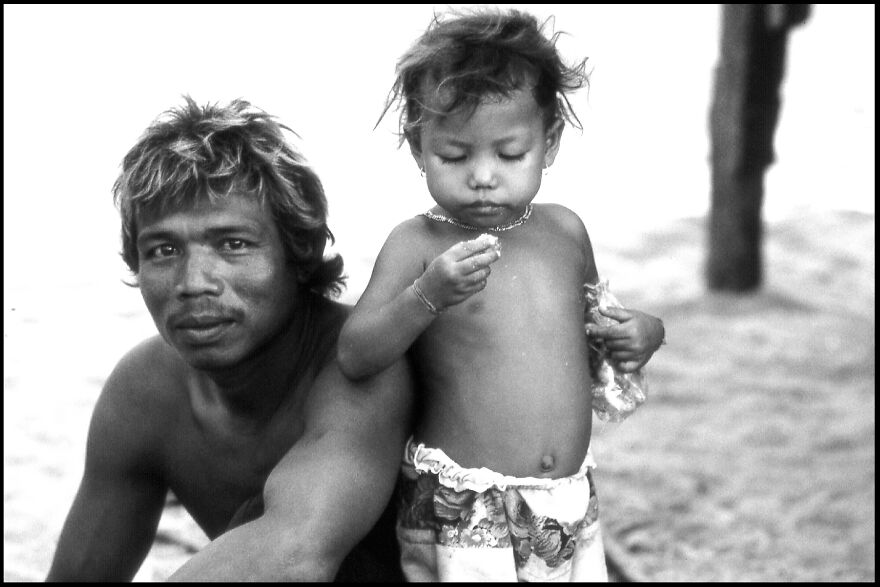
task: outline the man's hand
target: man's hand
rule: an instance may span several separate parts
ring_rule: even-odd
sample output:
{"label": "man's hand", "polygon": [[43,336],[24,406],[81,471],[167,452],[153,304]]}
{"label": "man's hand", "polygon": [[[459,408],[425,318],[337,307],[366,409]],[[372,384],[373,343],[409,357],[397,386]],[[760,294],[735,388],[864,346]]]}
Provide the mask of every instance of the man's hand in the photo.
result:
{"label": "man's hand", "polygon": [[602,326],[592,323],[585,324],[588,336],[603,340],[610,358],[621,372],[628,373],[636,371],[647,363],[655,352],[665,341],[665,329],[661,320],[637,310],[609,307],[598,309],[601,314],[620,323],[608,326]]}

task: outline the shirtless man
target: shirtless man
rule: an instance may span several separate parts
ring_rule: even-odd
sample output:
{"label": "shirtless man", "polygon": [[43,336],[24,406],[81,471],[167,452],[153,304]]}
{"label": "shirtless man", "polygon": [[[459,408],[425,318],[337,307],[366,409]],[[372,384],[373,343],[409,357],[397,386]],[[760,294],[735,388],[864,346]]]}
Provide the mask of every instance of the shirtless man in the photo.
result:
{"label": "shirtless man", "polygon": [[410,373],[404,361],[365,381],[354,383],[342,376],[334,360],[337,335],[351,308],[329,299],[341,288],[342,259],[324,259],[325,243],[333,237],[326,224],[326,202],[320,180],[285,139],[282,125],[245,102],[199,107],[188,97],[184,106],[155,121],[126,156],[113,192],[122,217],[124,255],[160,334],[129,350],[109,376],[92,415],[83,479],[62,531],[48,580],[131,581],[150,549],[170,490],[213,541],[172,576],[177,580],[399,580],[392,517],[382,516],[393,490],[400,457],[410,426]]}

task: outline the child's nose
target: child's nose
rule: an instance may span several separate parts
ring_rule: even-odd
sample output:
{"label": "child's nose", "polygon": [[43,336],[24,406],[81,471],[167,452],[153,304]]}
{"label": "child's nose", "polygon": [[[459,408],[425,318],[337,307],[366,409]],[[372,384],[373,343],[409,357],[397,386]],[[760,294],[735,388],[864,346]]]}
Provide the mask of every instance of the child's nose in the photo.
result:
{"label": "child's nose", "polygon": [[494,164],[486,158],[479,158],[474,161],[472,165],[469,180],[470,189],[482,189],[487,188],[491,189],[496,187],[497,181]]}

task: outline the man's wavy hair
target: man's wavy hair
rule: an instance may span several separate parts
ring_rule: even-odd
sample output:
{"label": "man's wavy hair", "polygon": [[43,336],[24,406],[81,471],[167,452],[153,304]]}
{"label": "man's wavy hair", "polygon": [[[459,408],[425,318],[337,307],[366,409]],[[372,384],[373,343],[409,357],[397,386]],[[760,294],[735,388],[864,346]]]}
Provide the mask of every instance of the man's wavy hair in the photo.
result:
{"label": "man's wavy hair", "polygon": [[215,202],[236,194],[252,197],[268,207],[279,231],[288,263],[296,272],[299,282],[312,291],[329,297],[340,294],[344,283],[342,257],[337,255],[324,260],[326,241],[335,242],[327,223],[327,202],[321,181],[299,152],[285,138],[284,131],[296,134],[288,127],[275,121],[274,117],[240,99],[234,100],[226,106],[210,105],[199,107],[191,97],[184,95],[185,105],[167,111],[151,124],[122,162],[122,170],[113,187],[113,196],[122,220],[122,257],[136,278],[139,271],[139,259],[136,245],[139,218],[146,212],[162,214],[206,200]]}
{"label": "man's wavy hair", "polygon": [[545,129],[558,119],[563,119],[579,129],[583,128],[566,95],[588,85],[585,59],[570,67],[563,62],[555,46],[561,31],[545,37],[544,30],[551,18],[540,25],[534,16],[517,10],[478,9],[469,11],[452,11],[435,16],[425,32],[398,61],[396,78],[379,121],[396,102],[400,111],[399,125],[401,145],[406,138],[413,147],[420,148],[420,129],[433,117],[443,117],[461,109],[471,111],[488,99],[508,98],[519,89],[530,88],[538,105],[543,110]]}

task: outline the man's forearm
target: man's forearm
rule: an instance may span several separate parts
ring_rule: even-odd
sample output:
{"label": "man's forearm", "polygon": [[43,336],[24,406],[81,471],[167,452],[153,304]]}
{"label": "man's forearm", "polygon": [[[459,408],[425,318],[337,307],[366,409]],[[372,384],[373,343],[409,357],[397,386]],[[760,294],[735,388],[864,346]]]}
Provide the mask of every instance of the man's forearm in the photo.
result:
{"label": "man's forearm", "polygon": [[265,509],[261,517],[237,527],[216,539],[178,570],[170,579],[177,581],[332,581],[346,555],[370,530],[381,515],[392,494],[400,457],[409,427],[411,402],[410,374],[406,362],[402,362],[357,388],[333,366],[324,370],[312,391],[306,408],[308,423],[305,433],[273,470],[266,482],[263,493]]}
{"label": "man's forearm", "polygon": [[330,581],[334,579],[342,558],[330,552],[323,552],[303,539],[296,544],[288,543],[286,536],[291,535],[282,528],[272,527],[280,522],[272,522],[264,518],[259,518],[221,535],[193,557],[170,577],[169,581],[197,582],[202,581]]}

